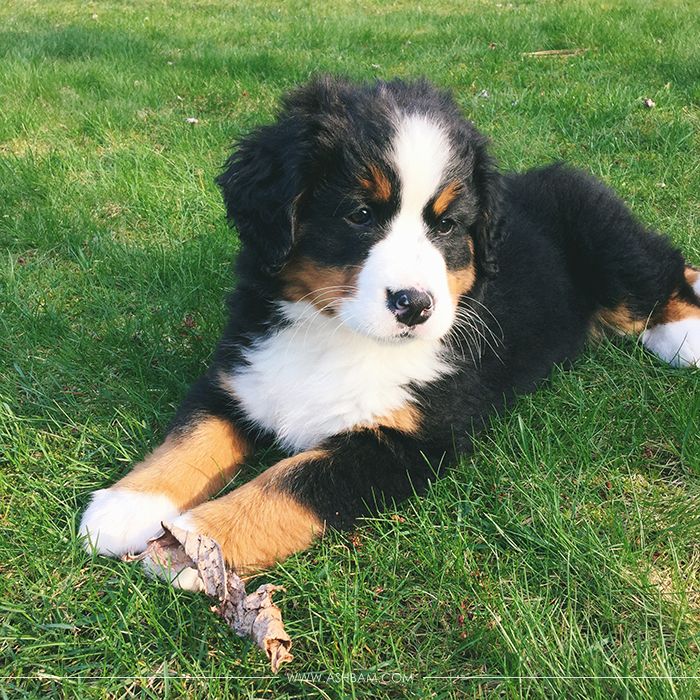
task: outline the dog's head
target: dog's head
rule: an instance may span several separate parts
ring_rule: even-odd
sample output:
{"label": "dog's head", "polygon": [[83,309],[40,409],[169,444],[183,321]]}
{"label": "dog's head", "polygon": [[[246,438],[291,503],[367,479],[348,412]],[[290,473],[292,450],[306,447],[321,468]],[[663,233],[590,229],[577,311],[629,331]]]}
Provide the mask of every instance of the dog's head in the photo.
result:
{"label": "dog's head", "polygon": [[324,313],[336,315],[354,331],[383,341],[409,337],[437,339],[449,332],[459,298],[473,287],[477,279],[495,275],[500,178],[487,151],[488,142],[459,111],[452,99],[423,81],[408,84],[398,81],[359,86],[345,81],[324,77],[287,95],[276,123],[258,128],[240,142],[219,179],[230,220],[237,228],[243,245],[256,256],[261,270],[281,283],[282,295],[288,301],[313,304]]}

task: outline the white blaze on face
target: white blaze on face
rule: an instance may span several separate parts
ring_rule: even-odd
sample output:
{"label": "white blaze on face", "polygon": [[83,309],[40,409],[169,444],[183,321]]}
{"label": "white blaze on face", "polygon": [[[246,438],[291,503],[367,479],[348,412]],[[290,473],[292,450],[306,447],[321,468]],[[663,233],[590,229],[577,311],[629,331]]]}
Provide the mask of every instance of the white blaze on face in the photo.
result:
{"label": "white blaze on face", "polygon": [[387,293],[411,288],[430,293],[434,300],[433,313],[427,321],[411,328],[410,337],[438,340],[450,329],[454,316],[454,308],[447,281],[447,272],[443,256],[428,238],[427,226],[423,218],[423,211],[443,183],[452,155],[450,144],[445,130],[425,115],[401,115],[394,139],[391,156],[400,183],[401,193],[399,211],[389,226],[388,234],[372,247],[356,282],[357,293],[344,302],[340,310],[340,316],[344,323],[357,332],[376,338],[388,340],[406,335],[408,327],[399,323],[387,304]]}

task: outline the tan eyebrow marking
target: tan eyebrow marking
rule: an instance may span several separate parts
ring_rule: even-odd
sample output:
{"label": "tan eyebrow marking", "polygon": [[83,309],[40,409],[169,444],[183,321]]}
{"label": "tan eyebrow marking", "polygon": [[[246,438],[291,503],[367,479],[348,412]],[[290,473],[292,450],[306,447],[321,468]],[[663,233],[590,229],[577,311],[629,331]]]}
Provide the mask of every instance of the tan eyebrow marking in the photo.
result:
{"label": "tan eyebrow marking", "polygon": [[379,169],[376,165],[371,164],[368,166],[369,172],[369,178],[360,178],[360,185],[370,193],[376,200],[384,202],[389,200],[392,192],[391,188],[391,184],[386,174]]}
{"label": "tan eyebrow marking", "polygon": [[434,212],[437,217],[442,216],[449,206],[457,197],[462,192],[462,184],[458,180],[454,180],[445,187],[435,200],[432,206]]}

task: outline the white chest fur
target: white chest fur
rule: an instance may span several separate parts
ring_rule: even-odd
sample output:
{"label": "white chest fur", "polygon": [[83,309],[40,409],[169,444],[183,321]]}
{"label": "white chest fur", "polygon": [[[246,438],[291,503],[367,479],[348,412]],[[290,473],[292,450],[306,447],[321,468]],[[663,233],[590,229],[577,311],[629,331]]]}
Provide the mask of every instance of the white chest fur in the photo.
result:
{"label": "white chest fur", "polygon": [[327,437],[357,426],[370,425],[374,420],[402,407],[409,398],[408,384],[428,382],[451,370],[442,357],[442,347],[439,342],[419,339],[384,344],[351,331],[336,318],[322,315],[312,305],[284,303],[283,312],[293,323],[255,345],[246,355],[249,365],[222,378],[225,388],[236,395],[249,417],[259,425],[275,432],[280,443],[289,450],[300,451],[312,447]]}

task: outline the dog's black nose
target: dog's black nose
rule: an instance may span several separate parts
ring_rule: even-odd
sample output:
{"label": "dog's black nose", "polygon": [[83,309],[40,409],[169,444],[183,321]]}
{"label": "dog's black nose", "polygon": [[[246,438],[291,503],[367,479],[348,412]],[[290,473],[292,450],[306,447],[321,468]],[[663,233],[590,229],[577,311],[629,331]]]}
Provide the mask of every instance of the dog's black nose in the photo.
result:
{"label": "dog's black nose", "polygon": [[387,290],[387,303],[389,307],[395,314],[399,322],[410,327],[424,323],[431,315],[433,311],[434,300],[431,294],[414,288],[409,289],[404,289],[394,292]]}

